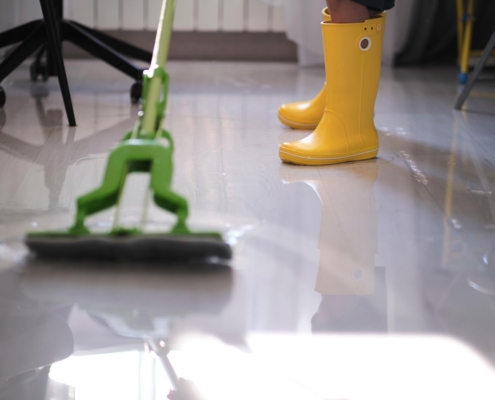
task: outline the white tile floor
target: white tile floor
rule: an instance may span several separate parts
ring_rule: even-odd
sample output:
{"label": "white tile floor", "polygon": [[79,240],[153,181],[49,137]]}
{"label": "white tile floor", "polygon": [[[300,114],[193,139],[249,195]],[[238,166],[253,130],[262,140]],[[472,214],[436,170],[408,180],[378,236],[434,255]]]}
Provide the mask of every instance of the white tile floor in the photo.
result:
{"label": "white tile floor", "polygon": [[[17,237],[30,230],[67,227],[71,222],[76,197],[100,184],[108,152],[134,124],[137,108],[129,105],[129,80],[96,61],[75,61],[67,65],[79,126],[68,128],[56,82],[29,84],[27,65],[4,82],[9,102],[0,113],[0,242],[0,303],[9,311],[0,326],[0,380],[64,358],[72,353],[71,333],[75,339],[74,356],[51,367],[50,395],[58,400],[70,389],[80,398],[157,399],[174,386],[174,374],[165,381],[155,361],[143,350],[143,341],[156,346],[163,360],[170,345],[170,358],[178,376],[193,380],[204,398],[329,399],[494,399],[495,355],[495,82],[487,80],[476,88],[463,113],[454,111],[456,70],[448,68],[385,70],[376,109],[376,122],[380,132],[381,150],[378,160],[317,168],[282,165],[277,152],[279,143],[303,137],[307,132],[289,131],[279,124],[275,111],[282,102],[308,98],[318,91],[324,79],[323,70],[301,70],[290,64],[170,63],[171,89],[166,125],[176,140],[174,187],[190,200],[192,227],[219,229],[236,242],[232,273],[173,275],[156,272],[45,268],[20,267]],[[139,176],[128,183],[122,220],[130,224],[138,219],[147,183]],[[15,344],[7,333],[3,341],[1,326],[16,326],[19,308],[25,318],[43,315],[44,321],[14,328],[24,335]],[[10,347],[22,349],[26,339],[31,343],[18,364],[3,365],[1,352]],[[53,320],[54,309],[71,305],[67,331]],[[93,226],[110,226],[113,214],[109,211],[93,219]],[[160,227],[169,220],[153,207],[148,219]]]}

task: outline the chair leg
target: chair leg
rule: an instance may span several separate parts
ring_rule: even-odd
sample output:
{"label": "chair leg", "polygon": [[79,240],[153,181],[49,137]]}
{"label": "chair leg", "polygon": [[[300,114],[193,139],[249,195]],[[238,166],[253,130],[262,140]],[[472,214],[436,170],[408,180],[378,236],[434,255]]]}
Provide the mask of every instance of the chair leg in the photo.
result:
{"label": "chair leg", "polygon": [[43,23],[40,19],[36,21],[33,21],[14,28],[1,33],[0,34],[0,48],[15,44],[23,41],[32,34],[35,29],[39,27]]}
{"label": "chair leg", "polygon": [[74,25],[85,31],[85,32],[98,39],[105,44],[112,48],[117,52],[123,55],[143,61],[150,63],[152,58],[152,53],[142,49],[106,34],[96,30],[83,25],[74,21],[69,21]]}
{"label": "chair leg", "polygon": [[460,110],[465,102],[484,68],[492,53],[495,48],[495,31],[494,31],[487,45],[484,50],[482,55],[478,61],[475,68],[470,77],[468,82],[464,88],[455,105],[455,109]]}
{"label": "chair leg", "polygon": [[57,21],[51,4],[51,0],[40,0],[43,14],[45,21],[46,33],[48,45],[48,49],[53,60],[57,74],[68,119],[70,126],[76,126],[76,122],[70,92],[61,50],[61,41],[57,29]]}
{"label": "chair leg", "polygon": [[142,70],[133,64],[107,45],[98,39],[77,26],[66,20],[63,24],[64,39],[73,43],[87,52],[109,64],[137,81],[142,80]]}
{"label": "chair leg", "polygon": [[0,82],[3,80],[39,48],[42,46],[46,38],[46,35],[43,24],[32,32],[30,36],[14,49],[14,51],[7,56],[0,65]]}

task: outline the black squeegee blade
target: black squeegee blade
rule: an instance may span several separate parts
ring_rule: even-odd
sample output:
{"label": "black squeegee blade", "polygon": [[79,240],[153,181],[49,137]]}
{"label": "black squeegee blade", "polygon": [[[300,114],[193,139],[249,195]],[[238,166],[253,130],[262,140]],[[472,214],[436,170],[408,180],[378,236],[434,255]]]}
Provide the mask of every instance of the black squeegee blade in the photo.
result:
{"label": "black squeegee blade", "polygon": [[209,260],[229,260],[233,257],[231,247],[221,239],[215,237],[188,235],[147,235],[125,236],[99,235],[77,236],[52,236],[35,235],[26,237],[26,243],[30,250],[42,259],[58,259],[74,261],[83,260],[123,261],[166,262],[191,262]]}

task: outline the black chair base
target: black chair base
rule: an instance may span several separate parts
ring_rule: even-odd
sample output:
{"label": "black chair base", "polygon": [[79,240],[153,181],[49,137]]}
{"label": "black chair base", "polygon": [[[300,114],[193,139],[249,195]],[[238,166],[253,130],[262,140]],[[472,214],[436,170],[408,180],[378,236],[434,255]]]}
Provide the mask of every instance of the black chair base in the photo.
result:
{"label": "black chair base", "polygon": [[[57,76],[58,78],[70,126],[75,126],[76,122],[61,49],[61,42],[69,41],[95,57],[102,60],[130,77],[135,81],[131,88],[131,102],[138,102],[140,97],[142,74],[142,70],[129,61],[125,56],[151,63],[152,54],[148,52],[98,31],[73,21],[63,19],[62,0],[40,0],[44,19],[30,22],[4,32],[0,33],[0,48],[20,43],[0,64],[0,82],[2,81],[30,56],[37,52],[36,58],[30,69],[31,80],[35,81],[41,76],[43,80],[47,80],[49,76]],[[0,85],[0,107],[4,106],[6,99],[5,92]],[[42,61],[42,57],[46,54],[46,62]]]}

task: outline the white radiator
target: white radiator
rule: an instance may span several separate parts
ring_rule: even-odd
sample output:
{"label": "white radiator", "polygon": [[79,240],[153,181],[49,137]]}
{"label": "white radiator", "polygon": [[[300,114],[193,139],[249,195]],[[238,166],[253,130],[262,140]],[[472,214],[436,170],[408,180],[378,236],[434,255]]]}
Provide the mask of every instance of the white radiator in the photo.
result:
{"label": "white radiator", "polygon": [[[222,31],[233,32],[240,31],[263,32],[285,32],[285,16],[283,7],[275,7],[267,5],[261,0],[178,0],[175,22],[175,30],[182,31]],[[95,28],[102,29],[145,30],[155,30],[157,25],[161,6],[161,0],[64,0],[65,16]],[[41,17],[41,10],[38,0],[0,0],[0,31]]]}
{"label": "white radiator", "polygon": [[[283,7],[272,7],[259,0],[178,0],[174,29],[178,31],[221,31],[234,32],[239,31],[262,32],[285,32],[285,20]],[[65,0],[65,11],[66,17],[99,29],[148,30],[153,30],[157,27],[162,0]],[[37,6],[37,2],[30,0],[31,7]],[[22,0],[18,3],[26,3],[26,0]]]}

